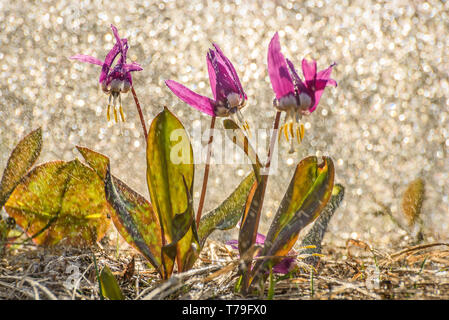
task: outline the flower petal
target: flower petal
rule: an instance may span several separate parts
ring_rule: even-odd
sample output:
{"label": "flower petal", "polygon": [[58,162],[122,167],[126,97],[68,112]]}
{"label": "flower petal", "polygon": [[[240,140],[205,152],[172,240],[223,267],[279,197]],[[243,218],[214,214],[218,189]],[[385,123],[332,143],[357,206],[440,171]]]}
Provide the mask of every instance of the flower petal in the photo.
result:
{"label": "flower petal", "polygon": [[106,80],[108,74],[111,66],[116,57],[120,52],[120,48],[118,43],[116,43],[113,48],[109,51],[105,58],[103,65],[102,71],[100,75],[100,78],[99,82],[101,83],[105,80]]}
{"label": "flower petal", "polygon": [[[318,73],[316,78],[317,82],[320,80],[325,80],[327,81],[326,85],[328,85],[337,86],[337,85],[336,81],[330,78],[331,72],[332,72],[332,68],[336,65],[334,62],[333,64],[328,67],[328,68],[323,70],[319,72]],[[316,86],[318,87],[318,83]]]}
{"label": "flower petal", "polygon": [[286,59],[288,66],[292,75],[296,86],[299,93],[304,92],[310,94],[310,92],[305,85],[299,76],[292,62],[288,59]]}
{"label": "flower petal", "polygon": [[275,93],[277,100],[289,94],[294,94],[294,87],[292,79],[288,70],[286,60],[281,51],[278,32],[276,32],[269,44],[268,53],[268,70],[272,86]]}
{"label": "flower petal", "polygon": [[290,270],[295,260],[294,258],[284,258],[284,259],[273,267],[273,272],[281,274],[287,274]]}
{"label": "flower petal", "polygon": [[314,95],[315,99],[314,104],[309,110],[309,112],[313,112],[316,108],[318,104],[326,86],[337,86],[337,82],[333,79],[330,78],[330,77],[334,64],[333,64],[328,68],[326,69],[321,71],[317,74],[317,78],[315,82],[315,88]]}
{"label": "flower petal", "polygon": [[208,58],[215,72],[216,82],[216,101],[224,101],[229,93],[240,93],[237,85],[233,78],[232,73],[228,68],[225,61],[223,60],[221,56],[217,54],[217,52],[213,50],[209,50],[208,54]]}
{"label": "flower petal", "polygon": [[130,64],[124,64],[122,67],[125,72],[140,71],[144,69],[138,64],[138,63],[134,62]]}
{"label": "flower petal", "polygon": [[214,107],[214,102],[210,99],[208,97],[202,96],[192,91],[183,85],[172,80],[166,80],[165,83],[169,88],[175,95],[186,103],[199,110],[202,112],[207,114],[211,116],[215,116]]}
{"label": "flower petal", "polygon": [[72,59],[77,60],[83,62],[85,62],[102,66],[103,65],[103,61],[91,56],[79,54],[78,54],[71,57],[69,58]]}
{"label": "flower petal", "polygon": [[238,240],[230,240],[226,242],[226,244],[231,246],[234,249],[238,249]]}
{"label": "flower petal", "polygon": [[213,45],[220,57],[222,58],[233,77],[234,81],[240,92],[242,96],[246,99],[247,99],[247,97],[244,91],[239,78],[235,69],[232,63],[231,62],[224,54],[217,44],[214,43]]}
{"label": "flower petal", "polygon": [[217,100],[217,82],[215,70],[213,67],[209,54],[206,55],[206,56],[208,71],[210,84],[214,100]]}
{"label": "flower petal", "polygon": [[314,85],[313,81],[316,79],[316,75],[317,65],[315,60],[311,60],[313,61],[310,63],[305,59],[302,60],[302,65],[303,73],[305,78],[305,82],[308,87],[313,90],[313,88],[310,88],[309,85],[310,84]]}
{"label": "flower petal", "polygon": [[119,36],[117,28],[115,26],[111,24],[111,28],[116,39],[116,43],[119,45],[119,49],[123,54],[123,45],[122,40]]}

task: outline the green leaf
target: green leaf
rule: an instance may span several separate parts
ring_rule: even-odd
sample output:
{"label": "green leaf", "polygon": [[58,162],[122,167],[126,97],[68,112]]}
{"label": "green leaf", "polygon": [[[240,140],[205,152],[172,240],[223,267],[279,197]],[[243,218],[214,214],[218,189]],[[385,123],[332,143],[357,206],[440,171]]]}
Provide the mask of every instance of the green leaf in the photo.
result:
{"label": "green leaf", "polygon": [[76,147],[83,157],[87,163],[99,176],[103,182],[105,179],[107,170],[110,162],[109,158],[102,154],[94,151],[88,148],[79,146],[76,146]]}
{"label": "green leaf", "polygon": [[53,245],[64,239],[64,243],[76,246],[87,246],[99,241],[105,234],[109,226],[109,217],[113,211],[105,198],[103,181],[88,167],[84,165],[76,159],[69,162],[59,161],[49,162],[36,167],[25,176],[23,180],[15,189],[5,206],[7,213],[16,220],[17,224],[31,237],[35,243],[45,245]]}
{"label": "green leaf", "polygon": [[0,209],[7,201],[9,197],[24,176],[32,166],[37,159],[41,151],[42,145],[42,131],[40,127],[26,136],[20,141],[12,152],[9,158],[0,183]]}
{"label": "green leaf", "polygon": [[409,226],[413,226],[419,217],[421,212],[423,200],[424,200],[425,187],[425,183],[423,179],[419,178],[411,182],[404,193],[402,199],[402,208],[403,212],[407,219]]}
{"label": "green leaf", "polygon": [[[189,209],[189,195],[192,191],[194,174],[193,152],[189,137],[182,124],[168,109],[164,108],[153,121],[149,130],[147,144],[147,180],[152,203],[162,225],[166,243],[173,245],[179,232],[186,234],[176,243],[178,271],[182,271],[195,260],[198,255],[199,244],[195,236],[195,228],[193,216],[193,208]],[[178,230],[174,225],[175,216],[187,211],[192,215],[192,222],[186,232]],[[164,257],[166,276],[170,275],[173,269],[174,262],[169,255]]]}
{"label": "green leaf", "polygon": [[108,266],[104,266],[104,267],[101,272],[99,277],[103,295],[107,297],[108,299],[113,300],[124,300],[125,298],[118,284],[116,279],[112,273]]}
{"label": "green leaf", "polygon": [[133,190],[120,180],[110,174],[109,163],[109,158],[101,154],[84,147],[76,146],[81,153],[86,161],[97,173],[101,178],[105,180],[105,190],[107,199],[114,209],[111,215],[112,220],[115,226],[121,235],[126,241],[143,255],[155,268],[162,276],[161,265],[161,250],[162,246],[159,220],[150,203],[142,196]]}
{"label": "green leaf", "polygon": [[[310,246],[315,246],[315,248],[309,248],[301,251],[301,254],[308,254],[321,253],[322,246],[322,242],[329,223],[332,217],[336,210],[340,205],[344,197],[344,187],[340,184],[335,184],[333,188],[332,195],[330,200],[319,216],[314,223],[312,227],[304,238],[301,243],[301,247]],[[305,262],[311,264],[316,264],[318,261],[318,257],[314,256],[305,259]]]}
{"label": "green leaf", "polygon": [[[323,163],[319,165],[315,156],[303,159],[298,165],[289,186],[267,235],[262,255],[265,256],[286,256],[297,240],[300,231],[320,214],[328,202],[331,196],[334,182],[334,168],[333,161],[328,157],[323,157]],[[254,268],[256,274],[261,266],[273,265],[278,261],[275,259],[267,259],[263,260],[259,260]]]}
{"label": "green leaf", "polygon": [[162,241],[159,221],[150,203],[142,196],[133,190],[120,180],[112,176],[108,168],[106,172],[105,186],[106,198],[115,210],[111,215],[114,224],[121,235],[125,240],[142,254],[155,268],[162,276],[161,266],[161,256]]}
{"label": "green leaf", "polygon": [[227,230],[236,226],[241,217],[244,210],[248,195],[251,189],[256,182],[254,173],[251,173],[246,177],[226,200],[222,202],[219,206],[202,217],[199,224],[198,230],[201,246],[203,246],[206,239],[214,230]]}
{"label": "green leaf", "polygon": [[263,204],[264,188],[265,190],[266,186],[268,175],[263,175],[260,183],[255,183],[252,190],[248,195],[247,201],[244,210],[241,226],[239,231],[238,244],[239,252],[242,257],[245,256],[249,259],[246,263],[249,263],[249,260],[252,260],[252,255],[245,255],[246,252],[253,247],[254,241],[253,237],[257,232],[256,228],[258,227],[257,219],[260,219],[260,216]]}
{"label": "green leaf", "polygon": [[223,119],[223,125],[226,130],[226,133],[231,140],[240,148],[241,148],[250,160],[256,175],[257,181],[260,181],[260,174],[261,164],[257,154],[251,145],[248,139],[241,128],[231,119]]}

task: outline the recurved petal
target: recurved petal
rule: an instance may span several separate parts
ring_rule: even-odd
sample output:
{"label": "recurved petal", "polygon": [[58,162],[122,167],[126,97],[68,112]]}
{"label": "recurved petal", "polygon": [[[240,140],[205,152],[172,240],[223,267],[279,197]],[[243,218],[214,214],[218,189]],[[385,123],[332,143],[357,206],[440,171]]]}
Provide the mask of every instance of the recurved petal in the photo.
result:
{"label": "recurved petal", "polygon": [[305,78],[305,82],[307,83],[316,79],[316,77],[317,65],[315,60],[311,60],[313,61],[309,63],[306,59],[303,59],[302,61],[302,65],[303,73]]}
{"label": "recurved petal", "polygon": [[169,88],[175,95],[186,103],[202,112],[207,114],[211,116],[215,116],[214,107],[214,102],[210,99],[208,97],[202,96],[192,91],[183,85],[172,80],[166,80],[165,83]]}
{"label": "recurved petal", "polygon": [[209,54],[206,55],[207,65],[208,71],[210,84],[214,100],[217,100],[217,80],[215,71],[210,58]]}
{"label": "recurved petal", "polygon": [[317,74],[317,78],[315,82],[315,89],[314,93],[315,99],[314,104],[309,110],[309,112],[313,112],[316,108],[318,104],[326,86],[337,86],[337,82],[333,79],[330,78],[331,73],[332,69],[335,64],[333,64],[328,68],[326,69],[321,71]]}
{"label": "recurved petal", "polygon": [[111,23],[111,28],[115,37],[116,41],[116,42],[119,46],[120,52],[123,52],[123,45],[122,40],[119,36],[117,28],[113,25]]}
{"label": "recurved petal", "polygon": [[125,72],[140,71],[144,69],[138,64],[139,63],[134,62],[130,64],[125,64],[124,63],[123,68]]}
{"label": "recurved petal", "polygon": [[304,92],[308,92],[305,85],[299,76],[292,62],[288,59],[286,59],[288,66],[293,77],[293,79],[297,88],[299,92],[299,93]]}
{"label": "recurved petal", "polygon": [[276,32],[269,44],[268,53],[268,70],[272,86],[275,93],[277,99],[279,99],[286,95],[294,92],[294,87],[292,79],[289,73],[287,65],[286,60],[281,51],[278,33]]}
{"label": "recurved petal", "polygon": [[103,65],[103,61],[91,56],[79,54],[78,54],[71,57],[69,58],[71,59],[89,63],[99,65]]}
{"label": "recurved petal", "polygon": [[328,85],[337,86],[337,85],[336,81],[330,78],[331,73],[333,68],[336,64],[334,63],[331,65],[326,69],[319,71],[316,78],[317,82],[317,88],[318,86],[318,82],[321,80],[325,80],[328,82],[324,85]]}
{"label": "recurved petal", "polygon": [[228,94],[233,92],[240,93],[238,86],[236,82],[233,78],[232,72],[229,69],[226,64],[226,62],[217,52],[213,50],[209,50],[208,54],[208,58],[215,73],[216,83],[216,94],[215,101],[221,101],[225,100]]}
{"label": "recurved petal", "polygon": [[216,50],[218,54],[225,63],[234,80],[236,85],[239,89],[244,98],[247,99],[246,94],[245,94],[239,78],[237,73],[233,65],[230,60],[226,57],[218,45],[214,43],[213,45]]}
{"label": "recurved petal", "polygon": [[110,50],[106,56],[105,61],[104,60],[102,71],[100,75],[100,83],[101,83],[105,80],[106,80],[108,74],[111,66],[116,57],[120,52],[119,42],[118,44],[117,42],[111,50]]}

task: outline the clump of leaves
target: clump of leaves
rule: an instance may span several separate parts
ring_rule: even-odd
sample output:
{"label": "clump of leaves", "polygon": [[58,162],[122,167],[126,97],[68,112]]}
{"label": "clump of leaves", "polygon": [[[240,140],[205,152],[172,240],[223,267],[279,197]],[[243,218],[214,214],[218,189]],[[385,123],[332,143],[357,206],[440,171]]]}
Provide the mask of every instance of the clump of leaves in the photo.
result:
{"label": "clump of leaves", "polygon": [[[268,232],[262,248],[258,247],[256,243],[258,223],[263,206],[266,183],[268,175],[261,175],[249,194],[244,208],[239,235],[238,245],[242,263],[239,271],[242,276],[240,283],[240,289],[242,293],[246,294],[252,284],[260,282],[263,286],[269,272],[287,256],[298,239],[299,233],[303,228],[316,219],[327,205],[332,194],[334,186],[334,166],[331,157],[323,157],[320,164],[317,157],[312,156],[301,160],[297,166],[286,193],[283,198]],[[259,177],[261,165],[258,156],[253,151],[246,137],[242,137],[243,133],[237,134],[240,128],[231,120],[224,120],[224,127],[234,131],[232,141],[242,149],[252,161],[254,170]],[[335,196],[340,199],[334,202],[326,218],[329,220],[342,198],[342,192],[337,191]],[[316,240],[321,243],[320,235],[324,233],[328,221],[320,226],[320,231],[316,230],[317,235]],[[261,256],[254,262],[255,255]]]}
{"label": "clump of leaves", "polygon": [[223,230],[233,228],[240,218],[248,193],[254,182],[254,173],[244,179],[236,189],[223,203],[203,217],[197,227],[194,217],[192,193],[194,180],[193,150],[187,133],[182,124],[168,109],[165,109],[154,118],[148,133],[147,146],[147,182],[150,195],[151,203],[120,180],[111,174],[109,158],[101,154],[84,147],[77,147],[89,165],[105,183],[106,198],[115,211],[111,214],[112,220],[122,237],[145,257],[155,268],[164,279],[170,277],[176,264],[179,272],[185,271],[191,268],[196,260],[207,237],[215,230],[219,229]]}
{"label": "clump of leaves", "polygon": [[113,210],[105,199],[103,182],[98,177],[93,170],[83,164],[76,159],[68,162],[62,161],[55,161],[42,164],[30,170],[40,153],[42,146],[42,132],[40,127],[22,139],[14,149],[7,163],[0,185],[0,204],[11,218],[14,218],[16,222],[35,243],[43,245],[54,245],[62,240],[66,243],[77,246],[85,246],[96,242],[104,236],[109,226],[108,216]]}

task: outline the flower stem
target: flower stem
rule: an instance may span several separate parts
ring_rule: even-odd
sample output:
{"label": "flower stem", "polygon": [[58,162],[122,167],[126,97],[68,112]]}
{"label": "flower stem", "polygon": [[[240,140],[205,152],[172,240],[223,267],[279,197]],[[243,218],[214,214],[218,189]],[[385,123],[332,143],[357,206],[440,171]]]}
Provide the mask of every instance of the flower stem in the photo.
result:
{"label": "flower stem", "polygon": [[197,228],[200,221],[204,204],[204,203],[207,187],[209,172],[210,160],[211,154],[211,150],[213,139],[213,133],[215,125],[215,121],[216,117],[214,115],[211,119],[210,130],[210,134],[206,159],[205,169],[204,173],[202,189],[197,213],[196,222],[197,226]]}
{"label": "flower stem", "polygon": [[141,109],[140,104],[135,91],[133,86],[132,88],[131,86],[131,91],[133,95],[133,96],[139,115],[143,131],[144,131],[145,145],[147,142],[147,138],[148,134],[147,131],[143,114]]}
{"label": "flower stem", "polygon": [[261,180],[262,186],[262,195],[260,200],[261,204],[259,207],[256,218],[254,230],[252,238],[252,244],[256,243],[257,233],[258,233],[258,229],[262,207],[263,202],[269,175],[271,160],[277,138],[278,131],[281,114],[281,112],[277,111],[273,127],[273,133],[271,139],[270,146],[268,152],[267,163],[266,161],[265,167],[263,171],[265,171],[263,175]]}

